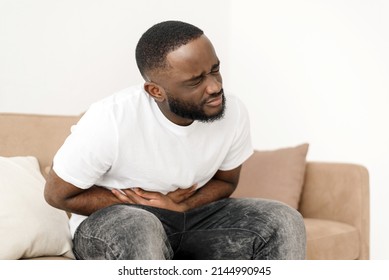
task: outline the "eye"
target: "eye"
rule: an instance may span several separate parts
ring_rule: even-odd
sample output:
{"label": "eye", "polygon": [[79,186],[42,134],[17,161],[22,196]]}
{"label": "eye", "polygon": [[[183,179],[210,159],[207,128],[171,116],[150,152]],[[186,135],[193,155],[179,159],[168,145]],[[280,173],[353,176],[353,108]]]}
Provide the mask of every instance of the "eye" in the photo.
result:
{"label": "eye", "polygon": [[220,70],[220,61],[219,64],[215,65],[214,66],[211,72],[213,74],[218,74]]}
{"label": "eye", "polygon": [[211,71],[211,74],[219,74],[220,72],[220,67],[218,67],[214,69]]}
{"label": "eye", "polygon": [[199,85],[200,85],[203,80],[203,78],[198,78],[200,79],[197,79],[190,84],[191,87],[195,87]]}

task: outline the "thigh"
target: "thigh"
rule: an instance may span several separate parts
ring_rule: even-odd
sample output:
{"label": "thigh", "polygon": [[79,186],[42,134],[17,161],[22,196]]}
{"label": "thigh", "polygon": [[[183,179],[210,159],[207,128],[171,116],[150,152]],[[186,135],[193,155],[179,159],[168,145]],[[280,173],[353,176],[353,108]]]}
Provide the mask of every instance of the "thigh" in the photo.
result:
{"label": "thigh", "polygon": [[[301,225],[297,211],[281,203],[275,201],[258,199],[238,199],[230,198],[224,199],[196,209],[187,213],[186,230],[182,240],[179,253],[174,257],[178,258],[217,259],[236,259],[275,258],[279,257],[276,252],[283,249],[276,247],[280,244],[284,243],[285,238],[289,233],[298,235],[303,233],[295,231],[295,227],[288,226],[296,220]],[[301,226],[297,231],[302,231]],[[276,254],[273,256],[268,256],[272,254]]]}
{"label": "thigh", "polygon": [[256,232],[264,236],[268,235],[266,231],[271,225],[274,222],[280,218],[278,208],[290,208],[279,202],[263,199],[257,199],[245,198],[241,199],[233,198],[226,198],[195,209],[187,213],[186,224],[186,230],[199,230],[222,229],[241,229]]}
{"label": "thigh", "polygon": [[180,246],[174,257],[176,259],[252,259],[253,253],[254,243],[261,244],[267,234],[263,232],[266,227],[266,221],[254,221],[255,217],[267,216],[259,212],[254,205],[263,203],[261,201],[251,202],[249,200],[231,199],[223,199],[192,210],[186,213],[185,227]]}
{"label": "thigh", "polygon": [[161,223],[155,215],[146,210],[126,204],[118,204],[102,209],[94,213],[81,223],[75,233],[73,241],[74,247],[74,252],[77,258],[82,259],[158,259],[171,258],[171,247],[167,240],[167,236]]}

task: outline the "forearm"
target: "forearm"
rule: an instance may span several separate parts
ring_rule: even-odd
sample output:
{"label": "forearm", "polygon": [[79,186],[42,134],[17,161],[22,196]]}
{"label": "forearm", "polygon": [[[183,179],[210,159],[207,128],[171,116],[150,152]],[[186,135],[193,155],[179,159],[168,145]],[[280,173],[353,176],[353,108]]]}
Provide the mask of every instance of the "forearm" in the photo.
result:
{"label": "forearm", "polygon": [[216,173],[210,181],[201,188],[197,190],[195,194],[180,202],[182,208],[186,211],[209,203],[225,198],[229,197],[234,191],[239,181],[241,166],[239,166],[231,170],[225,171],[220,170],[216,172]]}
{"label": "forearm", "polygon": [[109,190],[105,188],[97,186],[93,186],[88,189],[81,189],[63,180],[52,170],[51,170],[48,176],[45,187],[44,196],[47,202],[52,206],[69,212],[88,216],[96,211],[111,205],[121,203],[121,201]]}
{"label": "forearm", "polygon": [[62,204],[63,210],[73,213],[88,216],[97,211],[103,208],[116,204],[121,203],[121,201],[114,196],[111,191],[105,188],[97,186],[94,186],[80,193],[73,197],[68,198],[64,200]]}
{"label": "forearm", "polygon": [[208,183],[201,188],[197,190],[195,194],[180,203],[186,211],[218,200],[229,197],[232,194],[236,187],[233,183],[231,183],[216,179],[211,179]]}
{"label": "forearm", "polygon": [[193,193],[195,185],[188,189],[179,189],[166,195],[156,192],[145,191],[139,188],[131,189],[114,190],[110,191],[99,187],[93,187],[85,191],[78,189],[71,185],[67,187],[66,196],[60,195],[60,197],[66,197],[66,206],[65,210],[78,214],[88,215],[104,207],[119,203],[139,204],[144,205],[182,212],[228,197],[233,193],[238,183],[241,166],[239,166],[234,169],[227,171],[223,171],[219,170],[208,183]]}

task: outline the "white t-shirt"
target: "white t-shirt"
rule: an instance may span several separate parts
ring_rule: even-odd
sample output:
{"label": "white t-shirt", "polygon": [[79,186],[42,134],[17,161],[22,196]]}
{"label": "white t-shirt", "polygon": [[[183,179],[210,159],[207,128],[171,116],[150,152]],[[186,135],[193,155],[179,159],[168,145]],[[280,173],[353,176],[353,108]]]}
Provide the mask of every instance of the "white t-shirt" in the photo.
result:
{"label": "white t-shirt", "polygon": [[[76,125],[72,127],[72,131],[70,135],[54,157],[53,169],[62,179],[82,189],[86,189],[94,185],[104,186],[108,189],[138,187],[150,191],[157,191],[165,194],[178,188],[188,188],[197,183],[198,187],[204,186],[214,175],[219,170],[231,170],[242,164],[253,152],[248,114],[243,104],[234,96],[226,95],[226,109],[224,118],[213,122],[205,123],[194,121],[190,126],[180,126],[173,123],[164,116],[153,99],[144,90],[142,85],[125,89],[92,105]],[[77,227],[86,217],[79,215],[73,214],[70,223],[72,235]]]}

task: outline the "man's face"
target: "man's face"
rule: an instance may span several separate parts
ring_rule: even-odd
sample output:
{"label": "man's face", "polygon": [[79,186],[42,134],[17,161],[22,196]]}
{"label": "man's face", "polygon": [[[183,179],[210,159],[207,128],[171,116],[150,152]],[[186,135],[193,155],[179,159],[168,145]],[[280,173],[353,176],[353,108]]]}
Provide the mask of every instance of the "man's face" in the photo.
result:
{"label": "man's face", "polygon": [[[187,102],[173,97],[172,94],[168,93],[169,98],[168,100],[168,104],[171,112],[183,118],[193,120],[197,120],[203,122],[211,122],[222,118],[224,114],[225,102],[225,97],[222,89],[220,92],[213,95],[212,97],[210,96],[208,100],[204,100],[199,103],[191,102]],[[209,104],[220,104],[220,97],[221,99],[221,107],[218,105],[211,105],[215,108],[220,108],[219,111],[213,112],[215,113],[207,114],[205,110]]]}
{"label": "man's face", "polygon": [[168,69],[155,76],[157,83],[164,89],[165,98],[160,107],[163,113],[172,121],[178,124],[187,124],[194,120],[206,122],[213,121],[222,118],[224,111],[225,99],[222,86],[222,78],[219,69],[220,63],[213,47],[211,43],[207,37],[203,35],[167,55]]}

